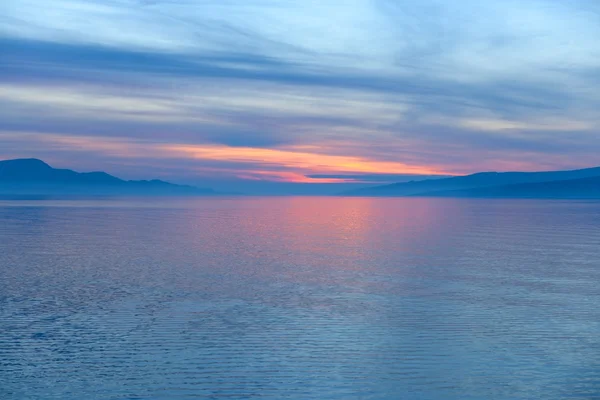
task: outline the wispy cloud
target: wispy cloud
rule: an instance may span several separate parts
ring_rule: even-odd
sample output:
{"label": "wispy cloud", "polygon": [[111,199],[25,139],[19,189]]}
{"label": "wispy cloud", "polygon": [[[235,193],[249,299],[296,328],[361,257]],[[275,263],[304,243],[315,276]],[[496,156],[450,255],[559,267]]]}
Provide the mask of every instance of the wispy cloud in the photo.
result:
{"label": "wispy cloud", "polygon": [[600,49],[595,41],[600,35],[600,8],[595,1],[517,0],[474,2],[365,0],[304,2],[273,0],[186,1],[80,0],[6,0],[0,8],[0,146],[4,156],[33,155],[46,158],[65,154],[82,167],[85,161],[73,155],[77,148],[97,163],[121,163],[125,172],[129,160],[145,158],[157,173],[212,170],[247,179],[333,182],[337,179],[358,179],[358,175],[417,173],[459,173],[485,169],[531,169],[576,167],[597,162],[600,95]]}

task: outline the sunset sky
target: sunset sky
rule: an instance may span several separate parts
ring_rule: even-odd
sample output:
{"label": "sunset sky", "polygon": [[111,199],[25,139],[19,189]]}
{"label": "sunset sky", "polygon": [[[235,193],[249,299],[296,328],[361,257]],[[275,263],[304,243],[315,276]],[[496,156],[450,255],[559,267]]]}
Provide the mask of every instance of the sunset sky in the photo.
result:
{"label": "sunset sky", "polygon": [[37,156],[55,166],[83,171],[103,170],[128,179],[155,178],[220,188],[264,191],[322,187],[332,191],[335,185],[381,183],[410,179],[414,175],[447,175],[489,170],[542,170],[600,166],[600,2],[596,0],[300,0],[2,0],[0,6],[0,159]]}

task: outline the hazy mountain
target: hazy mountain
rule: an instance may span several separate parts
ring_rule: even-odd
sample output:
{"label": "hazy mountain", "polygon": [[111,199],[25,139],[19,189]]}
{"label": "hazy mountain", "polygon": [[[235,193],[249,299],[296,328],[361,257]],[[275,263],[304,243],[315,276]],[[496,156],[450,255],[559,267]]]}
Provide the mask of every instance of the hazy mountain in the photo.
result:
{"label": "hazy mountain", "polygon": [[600,167],[568,171],[532,172],[507,172],[503,173],[493,172],[476,173],[471,175],[421,181],[414,181],[374,187],[356,190],[344,193],[342,195],[355,196],[403,196],[428,195],[433,192],[440,192],[459,191],[471,189],[520,184],[581,179],[600,176]]}
{"label": "hazy mountain", "polygon": [[589,178],[520,184],[467,189],[451,191],[430,192],[425,195],[435,197],[474,197],[497,198],[578,198],[582,199],[587,198],[600,198],[600,176]]}
{"label": "hazy mountain", "polygon": [[216,194],[213,190],[173,184],[159,180],[126,181],[103,172],[80,173],[66,169],[56,169],[38,159],[17,159],[0,161],[0,193],[12,194],[115,194],[142,195],[146,194],[159,195],[207,195]]}

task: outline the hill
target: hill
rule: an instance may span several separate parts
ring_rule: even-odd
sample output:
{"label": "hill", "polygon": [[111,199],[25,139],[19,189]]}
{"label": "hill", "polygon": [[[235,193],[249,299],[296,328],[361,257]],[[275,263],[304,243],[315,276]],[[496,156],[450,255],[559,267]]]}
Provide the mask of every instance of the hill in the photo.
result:
{"label": "hill", "polygon": [[464,195],[474,189],[511,185],[527,184],[556,181],[564,181],[596,177],[600,176],[600,167],[567,171],[529,172],[486,172],[448,178],[406,182],[361,189],[348,192],[341,194],[348,196],[381,196],[385,197],[400,196],[430,195],[434,193],[438,196],[442,193],[451,192],[458,194],[461,190]]}
{"label": "hill", "polygon": [[568,180],[544,182],[498,186],[450,191],[431,192],[426,195],[429,197],[468,197],[475,198],[479,197],[488,198],[555,198],[566,199],[570,198],[575,199],[600,199],[600,175],[596,177]]}
{"label": "hill", "polygon": [[103,172],[81,173],[66,169],[56,169],[39,159],[17,159],[0,161],[0,193],[9,194],[78,194],[119,195],[208,195],[217,194],[211,189],[197,188],[192,186],[178,185],[159,180],[124,180]]}

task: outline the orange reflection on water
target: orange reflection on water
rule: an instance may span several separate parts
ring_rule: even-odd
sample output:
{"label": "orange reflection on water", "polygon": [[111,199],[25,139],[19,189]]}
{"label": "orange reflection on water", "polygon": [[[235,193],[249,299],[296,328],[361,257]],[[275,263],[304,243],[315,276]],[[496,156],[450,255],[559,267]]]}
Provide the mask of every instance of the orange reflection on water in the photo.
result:
{"label": "orange reflection on water", "polygon": [[[439,227],[451,226],[444,221],[462,213],[452,203],[429,199],[336,198],[318,197],[293,197],[289,198],[258,198],[253,201],[252,212],[246,215],[237,228],[241,237],[249,238],[259,246],[253,252],[255,262],[264,268],[261,274],[281,274],[282,278],[298,282],[309,281],[324,284],[339,283],[345,279],[356,279],[356,274],[368,276],[372,271],[397,267],[405,255],[425,254],[433,248],[448,248],[447,239],[453,234]],[[293,265],[278,265],[279,261],[271,255],[287,253],[287,260],[293,260]]]}

